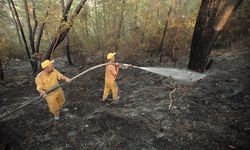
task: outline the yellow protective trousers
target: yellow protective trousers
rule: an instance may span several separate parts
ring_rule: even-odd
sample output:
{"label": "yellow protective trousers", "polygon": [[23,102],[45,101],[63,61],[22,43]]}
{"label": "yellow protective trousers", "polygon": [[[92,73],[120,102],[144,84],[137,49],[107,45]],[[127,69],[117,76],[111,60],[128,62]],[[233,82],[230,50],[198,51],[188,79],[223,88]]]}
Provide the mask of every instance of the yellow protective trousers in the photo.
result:
{"label": "yellow protective trousers", "polygon": [[103,96],[103,100],[106,100],[110,92],[111,89],[112,92],[112,98],[113,100],[117,100],[118,98],[118,87],[116,81],[105,81],[104,91]]}
{"label": "yellow protective trousers", "polygon": [[60,89],[56,90],[55,92],[53,92],[46,97],[46,100],[48,104],[49,110],[54,116],[59,116],[60,114],[60,109],[62,109],[64,105],[65,101],[65,99],[64,94],[62,89]]}

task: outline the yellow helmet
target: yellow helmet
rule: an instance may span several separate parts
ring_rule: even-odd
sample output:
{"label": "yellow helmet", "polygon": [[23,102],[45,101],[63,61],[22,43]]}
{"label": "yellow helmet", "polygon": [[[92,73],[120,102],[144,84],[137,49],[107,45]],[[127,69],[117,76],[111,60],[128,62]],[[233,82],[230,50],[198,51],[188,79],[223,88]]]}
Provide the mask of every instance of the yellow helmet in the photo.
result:
{"label": "yellow helmet", "polygon": [[115,57],[116,53],[116,52],[112,53],[108,53],[107,58],[109,60],[113,58],[114,55]]}
{"label": "yellow helmet", "polygon": [[47,66],[54,63],[54,60],[50,61],[51,60],[46,60],[42,62],[41,65],[42,69],[46,68]]}

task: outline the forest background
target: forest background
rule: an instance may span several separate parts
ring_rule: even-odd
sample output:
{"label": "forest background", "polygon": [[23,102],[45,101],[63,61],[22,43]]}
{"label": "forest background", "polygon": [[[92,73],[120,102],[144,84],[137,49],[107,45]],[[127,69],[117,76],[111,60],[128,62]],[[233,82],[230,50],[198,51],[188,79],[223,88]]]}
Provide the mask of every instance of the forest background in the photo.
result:
{"label": "forest background", "polygon": [[[68,35],[61,44],[53,49],[52,58],[58,57],[67,56],[69,64],[83,65],[89,62],[96,63],[104,62],[106,54],[111,51],[116,51],[119,55],[119,60],[134,63],[149,61],[171,62],[176,63],[184,57],[189,57],[190,49],[195,25],[201,2],[200,0],[108,0],[88,0],[86,2],[74,21]],[[78,2],[69,1],[33,0],[1,0],[0,7],[0,16],[1,22],[0,27],[1,31],[0,48],[1,65],[4,67],[7,62],[12,58],[16,58],[34,61],[41,60],[46,54],[53,38],[60,34],[60,30],[70,25],[66,22],[62,22],[75,15],[73,10],[77,7]],[[241,41],[245,44],[249,44],[246,37],[248,36],[250,20],[249,1],[243,1],[218,38],[214,47],[229,49],[234,42]],[[14,4],[23,30],[23,35],[18,24],[18,20],[15,15]],[[68,6],[69,11],[65,12]]]}

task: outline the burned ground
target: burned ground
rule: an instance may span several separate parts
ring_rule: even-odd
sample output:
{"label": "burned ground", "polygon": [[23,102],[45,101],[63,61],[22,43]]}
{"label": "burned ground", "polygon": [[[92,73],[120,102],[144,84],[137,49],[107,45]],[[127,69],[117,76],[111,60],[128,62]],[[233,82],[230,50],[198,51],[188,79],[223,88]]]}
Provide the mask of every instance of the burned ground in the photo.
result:
{"label": "burned ground", "polygon": [[[250,149],[250,108],[250,70],[250,66],[248,60],[250,57],[249,49],[243,48],[236,51],[232,50],[228,52],[218,51],[213,52],[214,59],[214,63],[207,76],[195,83],[183,83],[177,82],[170,78],[146,72],[142,70],[131,68],[121,71],[118,80],[121,98],[118,104],[104,103],[99,102],[102,95],[104,70],[103,68],[92,71],[68,85],[64,87],[66,99],[66,103],[65,107],[69,109],[67,112],[62,112],[60,121],[55,122],[47,109],[45,101],[40,100],[28,106],[0,122],[0,148],[6,147],[10,149],[125,149],[155,149],[159,150],[168,149]],[[1,86],[1,92],[0,111],[2,115],[7,111],[11,110],[20,105],[27,100],[37,98],[38,94],[35,90],[34,79],[30,72],[28,64],[22,61],[18,62],[14,61],[10,62],[9,67],[5,68],[6,80]],[[89,67],[79,69],[72,67],[67,67],[63,63],[58,66],[58,70],[71,77]],[[176,87],[176,91],[172,94],[173,104],[170,110],[168,109],[170,101],[169,94]],[[147,67],[151,64],[143,64]]]}

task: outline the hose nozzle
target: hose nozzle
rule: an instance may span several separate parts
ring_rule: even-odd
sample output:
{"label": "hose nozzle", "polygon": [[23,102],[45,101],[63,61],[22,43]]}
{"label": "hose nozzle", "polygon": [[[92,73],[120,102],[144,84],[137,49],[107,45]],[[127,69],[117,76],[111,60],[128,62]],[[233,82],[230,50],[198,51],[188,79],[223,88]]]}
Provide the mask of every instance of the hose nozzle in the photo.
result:
{"label": "hose nozzle", "polygon": [[131,65],[131,66],[131,67],[138,68],[140,67],[133,65]]}
{"label": "hose nozzle", "polygon": [[122,64],[125,68],[131,67],[138,68],[140,67],[130,64],[124,64],[126,63]]}
{"label": "hose nozzle", "polygon": [[130,64],[125,64],[131,67],[138,68],[140,68],[138,66]]}
{"label": "hose nozzle", "polygon": [[126,67],[129,67],[131,65],[129,64],[122,64]]}

